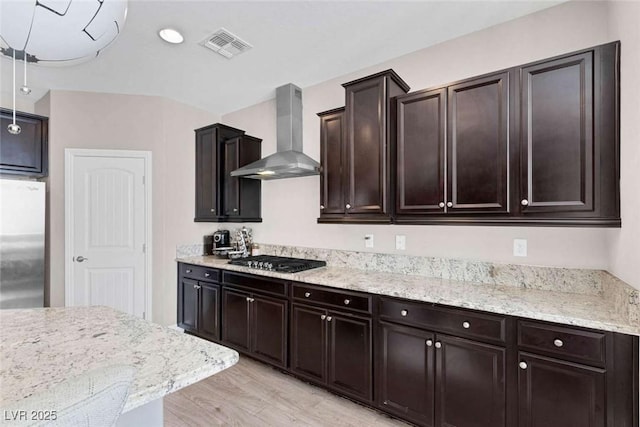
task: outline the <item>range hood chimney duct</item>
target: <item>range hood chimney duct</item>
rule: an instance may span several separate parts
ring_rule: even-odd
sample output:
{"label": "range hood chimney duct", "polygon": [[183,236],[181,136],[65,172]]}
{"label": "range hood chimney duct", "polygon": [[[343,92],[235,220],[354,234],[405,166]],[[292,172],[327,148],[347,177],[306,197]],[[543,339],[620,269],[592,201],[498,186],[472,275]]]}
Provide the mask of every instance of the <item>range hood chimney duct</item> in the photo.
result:
{"label": "range hood chimney duct", "polygon": [[231,176],[268,180],[315,175],[319,175],[320,167],[319,163],[303,153],[302,130],[302,89],[292,84],[287,84],[276,89],[277,127],[277,152],[250,164],[242,167],[231,172]]}

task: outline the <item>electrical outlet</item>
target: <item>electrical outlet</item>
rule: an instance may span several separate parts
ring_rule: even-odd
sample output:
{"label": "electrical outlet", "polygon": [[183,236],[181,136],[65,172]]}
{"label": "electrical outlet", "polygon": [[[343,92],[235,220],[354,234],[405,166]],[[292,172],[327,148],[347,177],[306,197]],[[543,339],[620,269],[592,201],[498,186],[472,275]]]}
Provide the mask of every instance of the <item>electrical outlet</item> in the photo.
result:
{"label": "electrical outlet", "polygon": [[527,240],[525,239],[514,239],[513,242],[513,255],[519,257],[526,257],[527,255]]}
{"label": "electrical outlet", "polygon": [[406,236],[404,235],[396,235],[396,250],[406,250]]}
{"label": "electrical outlet", "polygon": [[364,238],[365,240],[365,248],[373,248],[374,246],[374,235],[372,234],[366,234]]}

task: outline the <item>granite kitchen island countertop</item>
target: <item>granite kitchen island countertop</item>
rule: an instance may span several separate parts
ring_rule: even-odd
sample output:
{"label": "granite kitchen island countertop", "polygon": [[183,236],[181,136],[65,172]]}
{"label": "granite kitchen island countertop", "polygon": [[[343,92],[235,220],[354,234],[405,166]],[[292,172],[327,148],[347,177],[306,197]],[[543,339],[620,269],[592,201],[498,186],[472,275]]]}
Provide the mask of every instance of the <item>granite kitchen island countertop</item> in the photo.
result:
{"label": "granite kitchen island countertop", "polygon": [[77,307],[0,310],[0,406],[7,406],[33,394],[41,392],[69,378],[77,376],[87,371],[105,366],[122,364],[134,366],[137,370],[124,410],[126,412],[161,398],[166,395],[208,377],[237,363],[239,357],[236,351],[129,315],[108,307],[94,306],[90,307]]}
{"label": "granite kitchen island countertop", "polygon": [[221,259],[211,256],[195,256],[176,259],[180,262],[271,277],[305,283],[439,304],[485,311],[496,313],[634,335],[640,335],[640,323],[632,320],[628,312],[622,312],[614,302],[600,295],[586,294],[526,288],[520,286],[498,285],[395,273],[371,271],[349,268],[327,266],[291,274],[267,271],[228,264],[228,260]]}

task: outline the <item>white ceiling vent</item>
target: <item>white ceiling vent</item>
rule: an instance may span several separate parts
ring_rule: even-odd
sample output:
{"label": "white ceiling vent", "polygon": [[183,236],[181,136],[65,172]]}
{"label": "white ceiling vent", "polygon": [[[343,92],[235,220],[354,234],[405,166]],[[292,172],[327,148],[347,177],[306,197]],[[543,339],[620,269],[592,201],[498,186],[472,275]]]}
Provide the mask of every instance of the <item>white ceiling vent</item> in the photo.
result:
{"label": "white ceiling vent", "polygon": [[229,59],[242,53],[252,48],[252,45],[241,39],[232,33],[222,27],[221,29],[217,31],[205,39],[201,44],[205,47],[210,49]]}

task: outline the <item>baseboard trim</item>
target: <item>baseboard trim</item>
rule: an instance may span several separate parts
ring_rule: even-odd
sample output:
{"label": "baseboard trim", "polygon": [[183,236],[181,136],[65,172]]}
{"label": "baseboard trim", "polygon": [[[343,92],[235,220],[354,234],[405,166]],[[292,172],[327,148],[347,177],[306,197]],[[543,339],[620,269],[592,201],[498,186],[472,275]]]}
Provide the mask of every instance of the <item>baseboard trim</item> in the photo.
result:
{"label": "baseboard trim", "polygon": [[174,324],[167,326],[170,329],[172,329],[182,333],[184,333],[184,329],[181,328],[176,325],[178,324]]}

